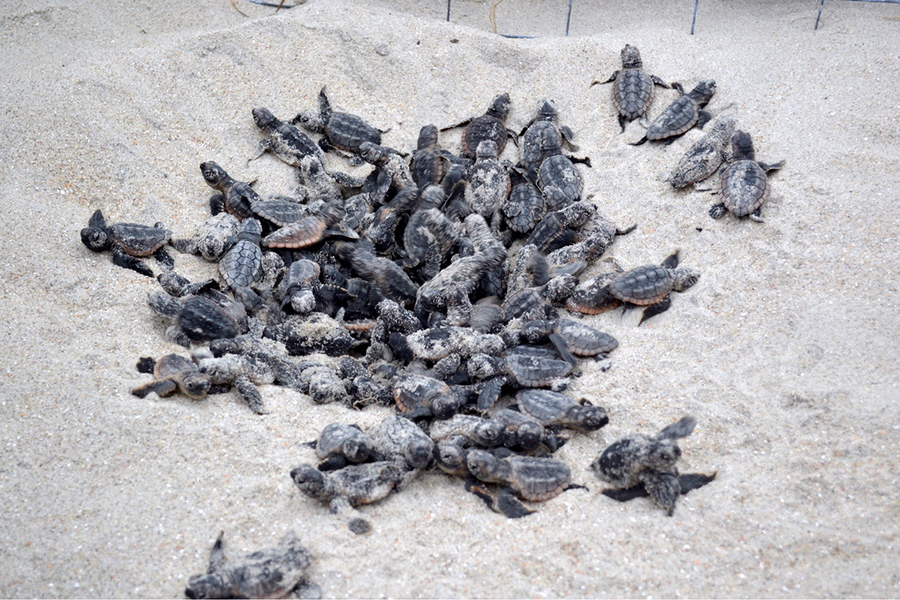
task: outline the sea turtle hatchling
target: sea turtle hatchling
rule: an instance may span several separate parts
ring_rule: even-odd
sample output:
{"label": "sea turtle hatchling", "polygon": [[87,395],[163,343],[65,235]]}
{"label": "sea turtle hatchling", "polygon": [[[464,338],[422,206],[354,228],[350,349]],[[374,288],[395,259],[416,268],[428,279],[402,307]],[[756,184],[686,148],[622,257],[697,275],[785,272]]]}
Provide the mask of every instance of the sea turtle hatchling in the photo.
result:
{"label": "sea turtle hatchling", "polygon": [[736,124],[736,119],[734,115],[721,115],[711,122],[702,137],[692,144],[673,169],[665,179],[675,188],[679,189],[700,182],[714,174],[725,160]]}
{"label": "sea turtle hatchling", "polygon": [[81,240],[86,247],[95,252],[111,250],[113,263],[120,267],[129,269],[146,276],[153,277],[153,272],[148,266],[138,259],[153,255],[161,265],[168,269],[174,268],[174,261],[165,251],[163,247],[171,238],[172,232],[164,228],[160,222],[153,226],[130,223],[116,223],[107,225],[101,210],[97,209],[89,220],[88,227],[81,230]]}
{"label": "sea turtle hatchling", "polygon": [[680,84],[673,85],[682,95],[672,103],[658,116],[651,122],[644,136],[639,140],[630,145],[640,145],[649,140],[654,141],[665,140],[670,143],[696,125],[702,129],[706,122],[710,119],[712,115],[701,109],[710,101],[716,90],[716,84],[714,80],[704,80],[699,83],[690,92],[685,93]]}
{"label": "sea turtle hatchling", "polygon": [[295,167],[300,167],[301,160],[306,156],[314,156],[324,163],[325,158],[323,150],[311,139],[295,126],[277,119],[268,109],[260,107],[252,110],[253,119],[256,125],[270,137],[260,142],[260,152],[257,158],[266,152],[271,152],[284,162]]}
{"label": "sea turtle hatchling", "polygon": [[462,154],[465,158],[474,159],[480,141],[491,140],[496,144],[498,156],[502,154],[508,137],[514,134],[507,129],[505,123],[510,110],[511,99],[508,93],[504,93],[495,97],[484,115],[472,118],[442,130],[451,129],[465,125],[461,140]]}
{"label": "sea turtle hatchling", "polygon": [[[325,151],[336,149],[355,155],[359,152],[361,144],[367,141],[377,145],[381,144],[381,131],[368,123],[358,116],[333,110],[323,87],[320,91],[318,97],[319,107],[318,111],[309,110],[301,112],[291,121],[310,131],[323,134],[319,142],[320,147]],[[358,159],[352,162],[362,162]]]}
{"label": "sea turtle hatchling", "polygon": [[703,486],[713,480],[715,475],[679,475],[676,464],[682,453],[676,441],[691,434],[696,426],[696,418],[687,416],[663,429],[655,435],[631,434],[611,444],[589,466],[601,481],[611,484],[616,490],[604,493],[614,499],[625,501],[642,495],[641,488],[672,517],[678,495]]}
{"label": "sea turtle hatchling", "polygon": [[392,388],[397,407],[404,416],[409,419],[414,419],[426,417],[433,417],[437,419],[448,419],[454,415],[464,402],[453,390],[449,385],[439,380],[419,374],[408,374],[399,376],[394,379]]}
{"label": "sea turtle hatchling", "polygon": [[262,251],[259,244],[262,230],[260,222],[254,218],[247,218],[242,221],[236,243],[227,251],[218,264],[218,270],[226,285],[233,290],[248,288],[256,283],[262,277]]}
{"label": "sea turtle hatchling", "polygon": [[160,397],[167,397],[177,392],[196,400],[203,399],[210,390],[210,381],[208,375],[202,373],[191,360],[176,354],[168,354],[155,361],[151,358],[142,358],[138,364],[138,370],[143,373],[153,373],[154,381],[133,388],[131,394],[144,399],[151,392],[155,393]]}
{"label": "sea turtle hatchling", "polygon": [[617,307],[622,304],[646,307],[638,325],[652,317],[668,310],[671,305],[671,292],[682,292],[693,286],[699,279],[700,273],[690,268],[678,268],[680,257],[678,250],[666,258],[661,265],[648,265],[635,268],[615,275],[607,274],[601,275],[594,281],[584,282],[567,300],[566,305],[569,310],[590,314],[598,314]]}
{"label": "sea turtle hatchling", "polygon": [[393,414],[367,430],[367,434],[372,443],[373,455],[379,460],[398,461],[410,471],[406,483],[412,478],[412,471],[423,469],[431,464],[434,447],[434,442],[420,427],[407,418]]}
{"label": "sea turtle hatchling", "polygon": [[604,357],[617,348],[618,344],[617,340],[608,334],[599,331],[581,322],[564,318],[534,320],[524,324],[520,334],[524,341],[533,344],[539,344],[547,341],[551,342],[563,358],[575,364],[574,356],[585,357]]}
{"label": "sea turtle hatchling", "polygon": [[166,334],[169,339],[186,347],[190,346],[191,342],[206,342],[222,338],[230,338],[239,334],[246,325],[246,314],[244,306],[219,293],[203,292],[215,297],[217,302],[204,295],[195,295],[184,298],[177,298],[163,291],[158,290],[148,294],[148,303],[153,310],[159,314],[175,321]]}
{"label": "sea turtle hatchling", "polygon": [[480,142],[476,150],[475,161],[470,173],[464,193],[467,202],[475,212],[488,219],[498,210],[509,194],[511,186],[511,180],[506,168],[502,166],[498,159],[498,148],[495,142],[489,138]]}
{"label": "sea turtle hatchling", "polygon": [[488,483],[501,483],[507,486],[496,500],[489,498],[487,492],[469,488],[485,501],[494,511],[501,512],[511,519],[525,516],[533,512],[527,509],[515,500],[512,495],[530,502],[540,502],[552,499],[570,488],[582,488],[571,483],[572,476],[569,467],[562,461],[555,458],[522,456],[513,454],[496,456],[497,454],[483,450],[473,449],[467,453],[466,459],[469,472],[479,480]]}
{"label": "sea turtle hatchling", "polygon": [[724,201],[712,207],[709,212],[710,216],[715,219],[719,218],[729,211],[738,217],[747,217],[758,222],[764,222],[760,215],[761,207],[768,198],[769,190],[766,173],[779,169],[784,165],[785,161],[773,164],[769,164],[757,162],[751,136],[744,131],[736,131],[732,138],[732,162],[726,167],[721,176],[720,192]]}
{"label": "sea turtle hatchling", "polygon": [[283,598],[292,593],[298,598],[318,598],[322,595],[319,587],[305,579],[305,574],[313,559],[312,555],[300,542],[300,538],[290,531],[277,547],[259,550],[238,558],[224,559],[223,530],[219,534],[211,551],[207,573],[190,576],[185,592],[186,597],[194,599],[207,598]]}
{"label": "sea turtle hatchling", "polygon": [[179,252],[198,255],[209,261],[218,261],[229,248],[229,244],[237,238],[240,230],[240,221],[230,213],[222,212],[211,217],[198,226],[193,236],[189,238],[173,238],[171,243]]}
{"label": "sea turtle hatchling", "polygon": [[522,413],[533,418],[545,427],[557,426],[584,432],[596,431],[608,424],[609,420],[606,410],[602,407],[593,405],[585,399],[577,401],[561,393],[540,389],[527,389],[519,391],[516,395],[517,406]]}
{"label": "sea turtle hatchling", "polygon": [[656,85],[669,89],[669,85],[659,78],[644,71],[641,56],[637,47],[627,44],[621,52],[622,69],[616,71],[605,81],[596,80],[590,85],[613,83],[612,92],[613,103],[618,113],[618,121],[623,133],[626,123],[644,116],[652,103]]}
{"label": "sea turtle hatchling", "polygon": [[[569,127],[558,125],[558,111],[553,100],[545,100],[541,104],[535,117],[528,123],[520,134],[522,138],[521,157],[521,165],[527,175],[532,181],[536,180],[538,168],[544,160],[550,156],[561,154],[564,141],[572,150],[578,150],[573,141],[574,135]],[[584,162],[590,166],[590,159],[578,159]]]}
{"label": "sea turtle hatchling", "polygon": [[368,460],[373,450],[372,440],[356,425],[348,425],[336,422],[328,425],[322,430],[317,440],[313,442],[316,456],[321,461],[317,468],[322,471],[329,471],[345,467],[349,463],[361,463]]}
{"label": "sea turtle hatchling", "polygon": [[378,461],[347,466],[335,471],[323,472],[310,465],[301,465],[291,471],[290,476],[299,489],[306,495],[329,504],[331,512],[346,519],[349,529],[358,535],[371,531],[371,524],[360,516],[354,509],[358,505],[376,502],[402,486],[408,472],[398,461]]}
{"label": "sea turtle hatchling", "polygon": [[221,193],[212,196],[209,201],[210,210],[212,215],[216,215],[223,211],[233,215],[240,220],[254,216],[251,207],[252,203],[261,200],[258,194],[254,191],[249,183],[238,181],[231,177],[223,168],[213,161],[207,161],[200,164],[201,173],[206,183],[212,188]]}

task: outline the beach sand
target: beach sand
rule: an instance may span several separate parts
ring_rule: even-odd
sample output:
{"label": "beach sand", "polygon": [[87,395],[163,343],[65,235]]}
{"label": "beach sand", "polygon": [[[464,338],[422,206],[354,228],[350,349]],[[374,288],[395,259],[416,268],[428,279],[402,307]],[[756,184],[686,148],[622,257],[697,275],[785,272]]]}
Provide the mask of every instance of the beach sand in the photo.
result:
{"label": "beach sand", "polygon": [[[272,546],[289,530],[296,531],[316,557],[309,574],[327,597],[898,596],[900,393],[898,387],[900,252],[900,52],[897,5],[827,1],[818,32],[814,30],[817,2],[702,1],[695,34],[690,36],[692,1],[574,7],[569,37],[564,37],[567,2],[508,0],[495,9],[498,32],[538,37],[512,40],[490,32],[490,2],[453,1],[449,24],[443,2],[315,0],[283,12],[237,0],[245,18],[226,0],[137,2],[125,4],[7,1],[1,14],[0,188],[5,242],[0,247],[2,465],[0,469],[0,597],[181,597],[189,575],[205,571],[209,549],[221,529],[232,555]],[[79,231],[99,207],[110,221],[160,222],[184,237],[207,217],[210,191],[199,174],[198,163],[214,159],[239,180],[257,180],[261,194],[287,192],[294,184],[290,168],[269,155],[251,163],[260,138],[249,111],[261,105],[286,118],[313,106],[324,84],[334,105],[387,130],[384,144],[410,152],[422,125],[447,126],[483,112],[497,93],[510,92],[510,128],[520,130],[544,98],[552,98],[594,167],[581,170],[601,213],[635,232],[616,240],[607,254],[624,268],[657,262],[679,248],[683,264],[703,273],[696,287],[674,297],[672,309],[637,328],[640,313],[616,311],[585,320],[620,340],[607,373],[588,361],[571,391],[609,409],[609,426],[574,438],[558,452],[587,490],[569,490],[518,521],[493,514],[457,480],[435,471],[423,474],[402,492],[362,510],[375,530],[357,537],[323,505],[300,494],[287,474],[314,456],[303,444],[336,419],[368,426],[391,414],[387,408],[352,412],[277,386],[261,387],[269,415],[255,416],[233,392],[204,400],[135,398],[129,389],[148,380],[134,369],[137,358],[182,351],[163,337],[166,325],[145,303],[157,282],[113,265],[108,254],[93,254],[80,243]],[[763,209],[764,223],[707,216],[717,197],[696,191],[676,192],[660,179],[702,133],[693,130],[672,145],[627,146],[644,132],[637,122],[620,135],[607,86],[589,86],[620,68],[619,53],[626,42],[640,47],[647,71],[689,88],[706,77],[719,83],[709,112],[736,114],[763,162],[787,161],[770,179],[773,193]],[[718,472],[715,482],[680,499],[671,519],[647,499],[621,504],[607,499],[588,466],[606,445],[631,432],[652,433],[687,413],[699,419],[696,432],[682,442],[684,472]],[[214,275],[215,264],[176,254],[177,271],[195,280]],[[660,113],[677,94],[660,89],[650,116]],[[443,147],[459,150],[458,130],[441,134]],[[364,175],[335,156],[328,165]],[[611,270],[602,260],[588,274]]]}

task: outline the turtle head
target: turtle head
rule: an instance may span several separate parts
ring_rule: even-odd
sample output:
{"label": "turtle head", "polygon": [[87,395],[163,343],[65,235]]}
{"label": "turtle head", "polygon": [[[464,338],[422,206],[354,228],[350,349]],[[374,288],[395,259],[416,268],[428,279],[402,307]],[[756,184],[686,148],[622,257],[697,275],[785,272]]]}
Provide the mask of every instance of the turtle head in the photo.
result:
{"label": "turtle head", "polygon": [[409,466],[414,469],[421,469],[425,468],[431,463],[434,456],[434,444],[429,440],[422,438],[417,438],[407,444],[404,455],[406,461]]}
{"label": "turtle head", "polygon": [[647,450],[644,466],[656,470],[664,471],[672,468],[682,454],[680,449],[672,440],[661,440],[652,442]]}
{"label": "turtle head", "polygon": [[183,378],[182,385],[182,389],[183,393],[193,399],[198,400],[204,398],[210,390],[210,379],[208,375],[204,373],[196,372],[187,375]]}
{"label": "turtle head", "polygon": [[588,404],[572,407],[569,411],[569,417],[574,424],[582,431],[595,431],[608,424],[609,420],[607,412],[603,407]]}
{"label": "turtle head", "polygon": [[517,430],[517,439],[519,446],[526,450],[533,450],[538,448],[542,441],[545,431],[539,423],[525,422],[520,424]]}
{"label": "turtle head", "polygon": [[537,120],[543,120],[552,122],[556,120],[558,113],[555,103],[551,98],[543,101],[539,107]]}
{"label": "turtle head", "polygon": [[739,130],[734,132],[731,138],[733,160],[748,160],[755,161],[755,152],[751,136],[743,131]]}
{"label": "turtle head", "polygon": [[273,128],[277,119],[275,117],[268,109],[260,107],[252,110],[253,119],[256,125],[261,129],[267,130]]}
{"label": "turtle head", "polygon": [[623,68],[627,69],[632,68],[642,68],[642,60],[638,48],[627,43],[621,52],[621,59]]}
{"label": "turtle head", "polygon": [[316,133],[322,133],[325,129],[327,119],[323,118],[319,112],[307,110],[308,111],[301,111],[292,122],[298,123],[303,128]]}
{"label": "turtle head", "polygon": [[208,161],[200,164],[201,174],[208,185],[214,189],[221,191],[222,186],[228,177],[225,171],[216,163],[212,161]]}
{"label": "turtle head", "polygon": [[693,98],[702,106],[708,103],[716,91],[716,82],[713,80],[703,80],[690,92],[690,96]]}
{"label": "turtle head", "polygon": [[442,420],[448,419],[454,415],[460,406],[460,400],[455,393],[451,392],[436,397],[432,402],[431,410],[435,418]]}
{"label": "turtle head", "polygon": [[189,598],[194,599],[219,598],[228,593],[227,587],[221,575],[213,573],[214,574],[201,574],[192,576],[189,580],[184,594]]}
{"label": "turtle head", "polygon": [[368,141],[360,143],[359,152],[359,156],[365,161],[373,165],[381,163],[387,158],[387,153],[384,147],[378,145]]}
{"label": "turtle head", "polygon": [[503,426],[498,422],[491,420],[484,420],[476,426],[473,432],[473,438],[478,445],[486,447],[492,447],[500,444],[504,430]]}
{"label": "turtle head", "polygon": [[489,452],[477,449],[473,449],[468,452],[466,459],[467,466],[472,475],[482,481],[489,482],[499,481],[501,477],[502,464],[498,458]]}
{"label": "turtle head", "polygon": [[530,344],[539,344],[546,340],[549,335],[553,332],[556,325],[556,321],[548,319],[537,319],[525,323],[521,330],[520,334],[523,339]]}
{"label": "turtle head", "polygon": [[438,128],[432,124],[424,126],[420,129],[417,145],[417,149],[421,150],[436,146],[438,142]]}
{"label": "turtle head", "polygon": [[504,93],[497,96],[492,102],[486,113],[488,115],[503,121],[507,118],[511,104],[511,100],[508,93]]}
{"label": "turtle head", "polygon": [[325,475],[310,465],[302,465],[294,469],[290,473],[291,477],[294,482],[302,492],[312,497],[319,498],[325,496],[326,488]]}
{"label": "turtle head", "polygon": [[305,182],[318,176],[324,171],[324,167],[320,159],[314,155],[309,154],[303,157],[300,164],[300,172]]}
{"label": "turtle head", "polygon": [[91,250],[95,252],[100,252],[109,249],[112,243],[112,238],[105,227],[88,227],[81,230],[81,238],[84,245]]}
{"label": "turtle head", "polygon": [[341,444],[342,454],[350,461],[354,463],[359,463],[363,462],[369,457],[371,450],[369,443],[365,439],[353,438],[348,438]]}
{"label": "turtle head", "polygon": [[484,140],[478,143],[476,151],[476,160],[489,159],[496,159],[498,155],[498,148],[496,143],[492,140]]}
{"label": "turtle head", "polygon": [[694,269],[686,268],[681,268],[673,270],[673,290],[677,292],[681,292],[686,290],[696,284],[700,277],[700,273]]}
{"label": "turtle head", "polygon": [[439,443],[434,446],[433,454],[435,462],[440,469],[450,474],[457,475],[468,475],[467,462],[467,457],[468,451],[460,445],[453,443]]}

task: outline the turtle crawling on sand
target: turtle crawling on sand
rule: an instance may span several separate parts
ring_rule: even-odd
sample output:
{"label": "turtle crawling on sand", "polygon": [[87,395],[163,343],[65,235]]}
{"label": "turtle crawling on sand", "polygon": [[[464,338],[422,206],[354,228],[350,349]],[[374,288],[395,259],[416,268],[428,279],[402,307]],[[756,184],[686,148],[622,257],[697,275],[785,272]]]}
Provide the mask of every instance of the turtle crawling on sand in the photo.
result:
{"label": "turtle crawling on sand", "polygon": [[171,240],[172,232],[164,228],[160,222],[153,226],[130,223],[118,223],[107,225],[101,210],[98,209],[91,217],[87,228],[82,229],[80,234],[83,244],[95,253],[111,249],[113,263],[120,267],[130,269],[148,277],[153,277],[153,272],[148,266],[138,259],[152,255],[167,269],[175,268],[173,260],[162,247]]}
{"label": "turtle crawling on sand", "polygon": [[736,118],[732,115],[722,115],[714,120],[709,126],[706,133],[692,145],[682,157],[666,179],[676,189],[685,187],[700,182],[714,174],[725,160],[736,123]]}
{"label": "turtle crawling on sand", "polygon": [[666,140],[667,145],[696,125],[702,129],[706,122],[710,121],[711,115],[702,109],[710,101],[716,90],[716,82],[712,80],[703,80],[689,92],[685,93],[680,84],[673,85],[682,95],[671,104],[658,116],[652,121],[645,134],[641,139],[630,145],[640,145],[649,140],[654,141]]}
{"label": "turtle crawling on sand", "polygon": [[626,123],[644,116],[652,103],[656,85],[669,89],[669,85],[655,75],[651,75],[644,71],[641,56],[637,47],[627,44],[621,52],[622,69],[616,71],[605,81],[596,80],[590,85],[613,83],[612,94],[612,100],[618,112],[618,121],[623,133]]}
{"label": "turtle crawling on sand", "polygon": [[295,533],[289,532],[278,547],[256,551],[241,557],[226,560],[224,554],[223,531],[219,535],[211,551],[208,572],[190,577],[184,594],[189,598],[283,598],[292,592],[299,598],[317,598],[322,596],[318,586],[307,581],[304,576],[312,561],[312,554],[302,545]]}
{"label": "turtle crawling on sand", "polygon": [[[318,94],[319,110],[315,111],[310,110],[301,112],[292,120],[292,124],[297,124],[310,131],[323,134],[319,142],[320,147],[324,150],[338,149],[355,155],[359,153],[361,144],[367,141],[377,145],[381,144],[381,131],[368,123],[358,116],[333,110],[323,87]],[[362,159],[357,159],[360,165]]]}
{"label": "turtle crawling on sand", "polygon": [[696,418],[687,416],[652,436],[633,434],[619,440],[607,447],[590,465],[596,476],[601,480],[610,484],[617,489],[605,494],[619,501],[625,501],[647,494],[672,517],[678,495],[703,486],[715,478],[715,474],[709,476],[700,474],[688,475],[679,475],[676,463],[682,455],[676,440],[686,437],[692,433],[696,425]]}
{"label": "turtle crawling on sand", "polygon": [[317,468],[322,471],[328,471],[341,468],[350,463],[362,463],[369,459],[372,452],[372,443],[368,436],[356,425],[347,425],[335,422],[328,425],[323,429],[317,441],[311,444],[315,449],[316,456],[321,462]]}
{"label": "turtle crawling on sand", "polygon": [[139,371],[143,373],[152,373],[154,377],[153,381],[134,388],[131,393],[136,396],[143,398],[153,391],[160,397],[166,397],[178,392],[196,400],[203,399],[210,390],[210,381],[208,375],[202,373],[191,360],[176,354],[170,354],[164,356],[157,361],[147,357],[141,359],[137,366]]}
{"label": "turtle crawling on sand", "polygon": [[760,213],[761,207],[768,198],[769,190],[766,174],[771,171],[779,169],[784,165],[784,161],[773,164],[769,164],[757,162],[751,136],[744,131],[736,131],[732,138],[732,161],[721,175],[721,192],[723,203],[711,207],[709,215],[715,219],[720,218],[728,210],[738,217],[748,216],[752,221],[763,222]]}

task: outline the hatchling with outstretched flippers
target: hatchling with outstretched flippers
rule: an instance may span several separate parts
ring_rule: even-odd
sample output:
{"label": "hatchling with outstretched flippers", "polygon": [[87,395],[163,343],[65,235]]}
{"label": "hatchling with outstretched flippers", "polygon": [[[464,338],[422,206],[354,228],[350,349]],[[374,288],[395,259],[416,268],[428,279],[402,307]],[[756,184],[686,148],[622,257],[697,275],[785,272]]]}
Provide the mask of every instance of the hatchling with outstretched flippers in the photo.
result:
{"label": "hatchling with outstretched flippers", "polygon": [[679,475],[676,465],[682,453],[676,441],[691,434],[696,426],[696,418],[688,416],[666,427],[655,435],[631,434],[609,445],[590,465],[595,474],[600,480],[610,484],[615,488],[615,493],[607,495],[623,502],[645,494],[631,488],[640,487],[672,517],[678,495],[703,486],[713,480],[715,475]]}
{"label": "hatchling with outstretched flippers", "polygon": [[284,598],[293,592],[296,597],[305,598],[321,597],[319,586],[311,583],[304,576],[313,559],[312,555],[300,542],[295,533],[289,532],[278,547],[259,550],[238,558],[226,559],[224,555],[223,531],[219,535],[211,551],[208,572],[190,577],[185,592],[186,597],[194,599],[207,598]]}
{"label": "hatchling with outstretched flippers", "polygon": [[712,207],[708,213],[716,220],[729,211],[737,217],[747,217],[758,222],[764,222],[760,215],[761,207],[768,198],[769,190],[766,173],[783,167],[785,161],[773,164],[769,164],[757,162],[751,136],[744,131],[736,131],[732,138],[732,162],[726,167],[721,176],[720,192],[724,201]]}
{"label": "hatchling with outstretched flippers", "polygon": [[270,152],[289,165],[299,168],[303,158],[307,156],[314,156],[324,163],[325,158],[323,150],[311,139],[296,127],[277,119],[267,108],[257,108],[252,110],[253,119],[256,125],[269,136],[260,142],[260,153],[257,158],[266,152]]}
{"label": "hatchling with outstretched flippers", "polygon": [[115,223],[108,226],[102,213],[99,209],[91,216],[87,228],[82,229],[80,233],[82,242],[86,247],[95,252],[111,250],[113,263],[120,267],[129,269],[146,276],[153,277],[153,272],[146,264],[137,259],[153,255],[161,265],[168,269],[174,268],[174,261],[165,251],[163,247],[171,238],[172,232],[164,228],[160,222],[153,226],[130,223]]}
{"label": "hatchling with outstretched flippers", "polygon": [[642,60],[638,48],[627,43],[621,52],[622,69],[616,71],[605,81],[596,80],[590,85],[613,83],[612,92],[613,103],[618,113],[618,121],[623,133],[626,123],[644,116],[647,112],[653,100],[655,91],[655,84],[667,89],[671,87],[658,77],[647,73],[643,68]]}
{"label": "hatchling with outstretched flippers", "polygon": [[504,93],[495,97],[484,115],[469,119],[441,130],[443,131],[465,125],[461,140],[462,154],[465,158],[474,159],[479,143],[485,140],[491,140],[496,144],[498,156],[502,154],[508,137],[515,134],[507,129],[505,122],[510,110],[511,101],[508,93]]}
{"label": "hatchling with outstretched flippers", "polygon": [[519,503],[515,497],[532,502],[540,502],[552,499],[568,489],[584,487],[571,484],[571,472],[568,466],[560,460],[554,458],[521,456],[510,453],[495,453],[472,448],[467,454],[466,458],[468,469],[473,476],[482,482],[505,484],[505,488],[496,499],[485,489],[480,490],[470,485],[466,487],[485,501],[491,509],[504,514],[510,518],[520,518],[532,512]]}
{"label": "hatchling with outstretched flippers", "polygon": [[[358,154],[362,143],[367,141],[377,145],[381,145],[381,137],[382,131],[374,127],[358,116],[333,110],[323,87],[318,94],[319,111],[308,110],[300,113],[291,121],[310,131],[323,134],[319,142],[320,147],[326,151],[337,149],[354,155]],[[361,164],[361,160],[357,158],[354,162]]]}
{"label": "hatchling with outstretched flippers", "polygon": [[134,388],[131,393],[137,397],[144,398],[151,392],[155,393],[160,397],[169,397],[177,392],[196,400],[203,399],[210,390],[210,381],[208,375],[202,373],[191,360],[176,354],[170,354],[162,357],[157,361],[147,357],[141,358],[137,366],[140,372],[153,374],[155,380]]}
{"label": "hatchling with outstretched flippers", "polygon": [[407,473],[406,469],[397,461],[379,461],[348,466],[335,471],[323,472],[310,465],[302,465],[292,470],[290,474],[293,481],[304,494],[329,504],[332,513],[344,517],[350,530],[357,534],[368,533],[371,529],[371,524],[360,516],[354,507],[375,502],[385,497],[397,488],[401,487]]}
{"label": "hatchling with outstretched flippers", "polygon": [[714,174],[720,167],[725,160],[736,124],[736,118],[732,115],[721,115],[710,123],[705,134],[692,145],[682,157],[666,179],[674,188],[679,189],[702,181]]}
{"label": "hatchling with outstretched flippers", "polygon": [[209,203],[211,214],[216,215],[223,211],[233,215],[240,220],[254,216],[251,207],[252,203],[261,200],[259,196],[252,188],[250,183],[238,181],[231,177],[223,168],[213,161],[207,161],[200,164],[201,173],[206,183],[212,188],[221,193],[211,196]]}
{"label": "hatchling with outstretched flippers", "polygon": [[710,101],[716,90],[716,84],[714,80],[703,80],[689,92],[685,93],[682,87],[678,84],[673,85],[682,95],[671,104],[658,116],[652,121],[643,137],[630,145],[640,145],[649,140],[654,141],[666,140],[667,145],[696,125],[702,129],[706,122],[710,121],[711,115],[702,109]]}

